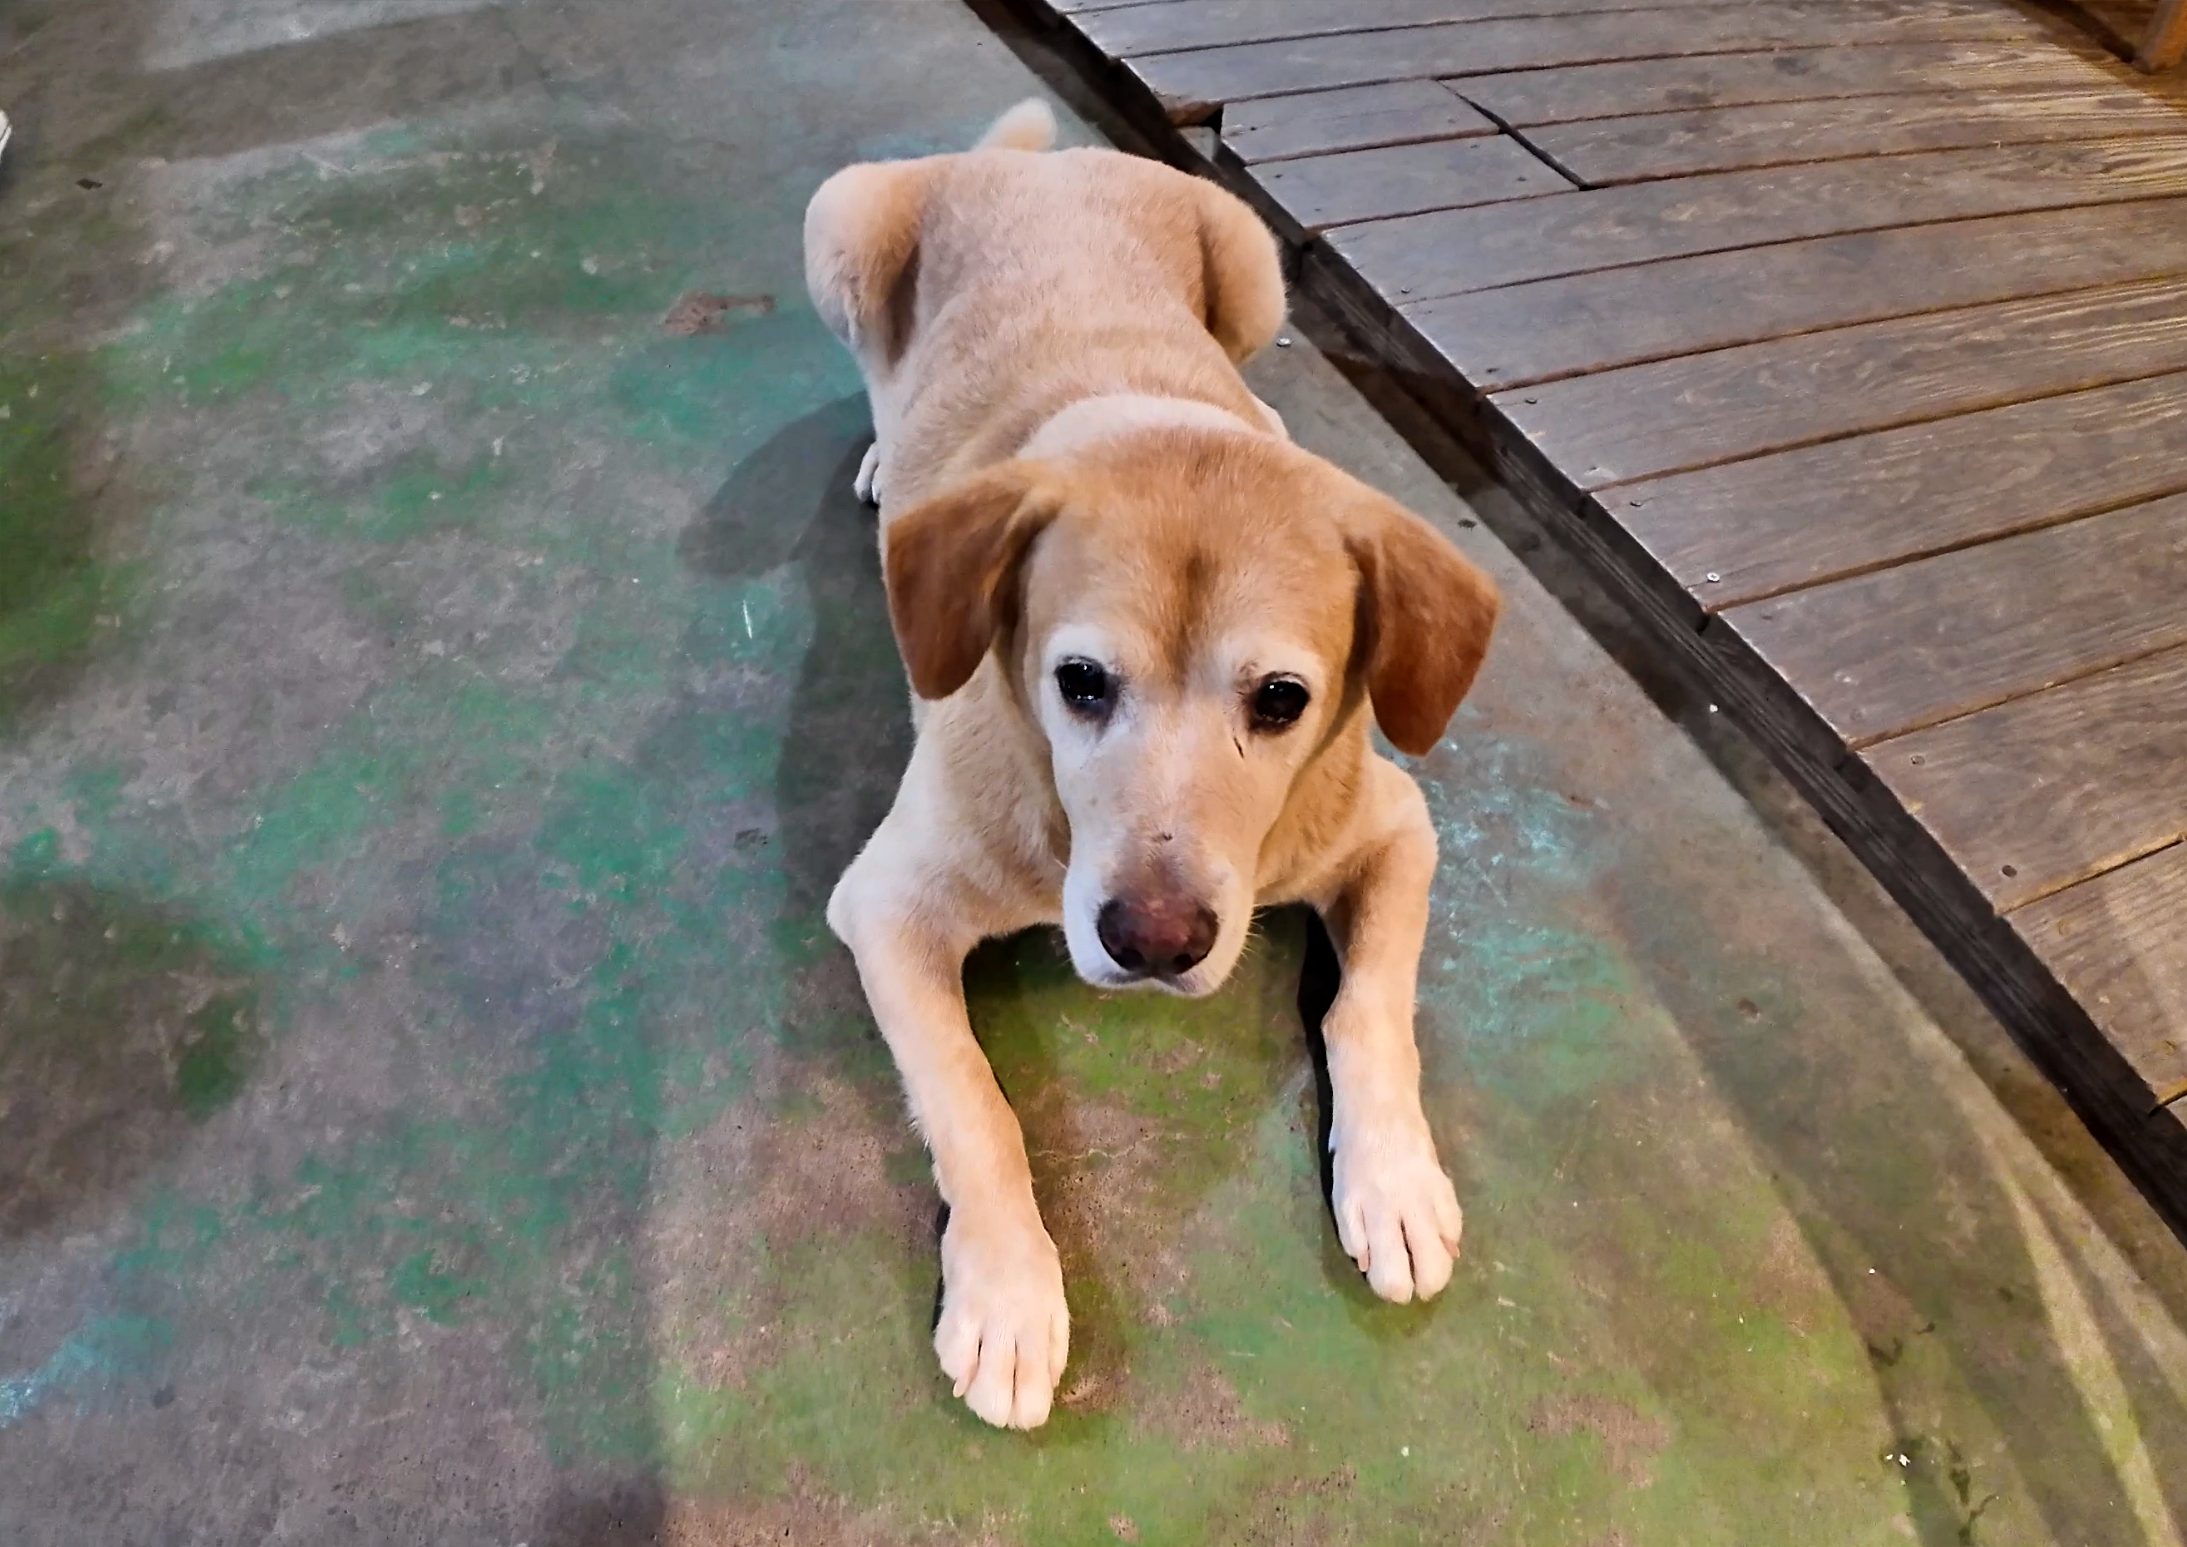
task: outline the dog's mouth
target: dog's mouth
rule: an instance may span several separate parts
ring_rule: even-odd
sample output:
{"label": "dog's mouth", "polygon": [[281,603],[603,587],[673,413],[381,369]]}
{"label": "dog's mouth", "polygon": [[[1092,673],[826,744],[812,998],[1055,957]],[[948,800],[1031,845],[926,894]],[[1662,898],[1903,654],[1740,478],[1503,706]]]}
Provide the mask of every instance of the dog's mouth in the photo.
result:
{"label": "dog's mouth", "polygon": [[1116,970],[1110,971],[1080,972],[1081,979],[1096,990],[1109,993],[1154,992],[1185,999],[1198,999],[1211,996],[1222,987],[1222,980],[1197,970],[1175,977],[1163,977],[1136,975]]}

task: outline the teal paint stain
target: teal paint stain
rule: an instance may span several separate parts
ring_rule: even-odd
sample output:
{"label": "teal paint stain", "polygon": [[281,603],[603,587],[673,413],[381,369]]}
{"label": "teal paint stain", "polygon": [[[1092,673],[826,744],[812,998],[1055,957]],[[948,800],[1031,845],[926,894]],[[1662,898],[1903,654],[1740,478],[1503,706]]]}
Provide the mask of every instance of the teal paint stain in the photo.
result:
{"label": "teal paint stain", "polygon": [[220,1210],[207,1204],[188,1202],[170,1190],[160,1190],[143,1205],[136,1243],[116,1253],[109,1263],[119,1283],[172,1280],[207,1260],[226,1235],[227,1225]]}
{"label": "teal paint stain", "polygon": [[306,483],[274,482],[255,485],[252,492],[294,521],[324,535],[371,543],[390,544],[467,528],[491,507],[492,497],[512,482],[512,466],[488,452],[453,466],[424,452],[401,453],[373,472],[371,488],[361,497],[344,498]]}
{"label": "teal paint stain", "polygon": [[435,1252],[430,1248],[414,1253],[394,1266],[388,1277],[388,1286],[395,1301],[444,1326],[457,1320],[464,1303],[487,1289],[484,1282],[447,1271],[438,1265]]}
{"label": "teal paint stain", "polygon": [[89,1398],[140,1375],[173,1342],[173,1330],[165,1321],[137,1316],[104,1316],[88,1321],[68,1337],[40,1366],[19,1377],[0,1379],[0,1430],[17,1424],[57,1397]]}
{"label": "teal paint stain", "polygon": [[1587,816],[1548,783],[1546,775],[1521,748],[1506,742],[1469,741],[1452,744],[1419,778],[1437,830],[1441,863],[1437,880],[1437,898],[1447,904],[1514,885],[1571,882],[1583,879],[1595,862],[1597,834]]}
{"label": "teal paint stain", "polygon": [[103,637],[117,629],[142,577],[142,566],[101,556],[102,535],[113,523],[114,490],[103,504],[79,486],[80,437],[94,395],[91,374],[77,356],[56,354],[34,361],[22,357],[0,360],[0,555],[0,729],[26,708],[55,692],[63,672],[89,655]]}
{"label": "teal paint stain", "polygon": [[657,443],[718,444],[723,432],[749,431],[768,399],[754,389],[759,383],[794,400],[823,402],[858,390],[860,384],[841,349],[809,306],[800,304],[733,328],[725,337],[654,343],[614,371],[609,383],[610,398],[637,436]]}
{"label": "teal paint stain", "polygon": [[232,850],[228,862],[228,899],[249,915],[272,922],[287,917],[286,893],[302,873],[343,860],[390,818],[392,806],[419,751],[414,745],[387,745],[367,714],[349,727],[315,763],[269,793]]}
{"label": "teal paint stain", "polygon": [[11,852],[8,864],[8,875],[18,883],[49,878],[58,871],[60,863],[60,835],[56,829],[43,828],[27,834],[18,841]]}

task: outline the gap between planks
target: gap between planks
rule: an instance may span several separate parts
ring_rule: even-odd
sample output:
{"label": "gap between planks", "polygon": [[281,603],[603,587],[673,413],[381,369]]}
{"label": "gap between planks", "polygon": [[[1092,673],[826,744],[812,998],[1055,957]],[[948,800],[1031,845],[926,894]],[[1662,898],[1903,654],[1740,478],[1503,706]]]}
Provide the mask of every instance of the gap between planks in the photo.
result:
{"label": "gap between planks", "polygon": [[[2187,274],[2187,198],[2173,197],[2089,207],[2029,211],[1822,237],[1666,259],[1416,302],[1400,299],[1395,310],[1460,375],[1493,393],[1839,328],[1999,302],[2062,296],[2122,283]],[[1708,306],[1706,297],[1735,290],[1747,298],[1738,310]],[[1974,245],[1987,246],[1987,261],[1969,266],[1952,262]]]}
{"label": "gap between planks", "polygon": [[1503,73],[1451,72],[1439,82],[1507,123],[1528,127],[1701,110],[1723,110],[1936,93],[1982,98],[2024,90],[2109,92],[2122,91],[2187,108],[2187,85],[2155,81],[2137,74],[2087,40],[2066,38],[2046,42],[1918,43],[1875,45],[1856,52],[1809,48],[1705,54],[1685,57],[1603,62]]}
{"label": "gap between planks", "polygon": [[1588,490],[1605,490],[1656,478],[2187,370],[2187,278],[2172,277],[1935,311],[1775,338],[1574,377],[1559,383],[1497,390],[1489,397],[1522,434]]}
{"label": "gap between planks", "polygon": [[2001,916],[2165,850],[2187,837],[2187,790],[2161,773],[2187,762],[2187,717],[2162,712],[2187,700],[2187,648],[2175,647],[1869,747],[1858,755],[1973,881]]}
{"label": "gap between planks", "polygon": [[[1708,613],[2143,502],[2187,492],[2187,455],[2168,461],[2142,456],[2144,446],[2187,446],[2187,372],[2177,372],[1761,456],[1694,472],[1667,475],[1588,495],[1673,575]],[[1964,476],[1971,464],[1985,473],[1978,481]]]}
{"label": "gap between planks", "polygon": [[1604,187],[1742,170],[1977,148],[2122,139],[2187,132],[2187,108],[2129,86],[2100,90],[2017,89],[1970,102],[1967,93],[1911,93],[1791,103],[1747,105],[1586,120],[1573,123],[1508,126],[1585,186]]}
{"label": "gap between planks", "polygon": [[1457,29],[1510,27],[1511,34],[1556,34],[1576,44],[1593,34],[1615,35],[1649,28],[1654,18],[1693,23],[1698,31],[1720,16],[1730,37],[1752,36],[1755,46],[1804,42],[1828,45],[1834,38],[1881,34],[1893,40],[2027,38],[2046,36],[2057,24],[2039,14],[1985,0],[1586,0],[1560,7],[1537,0],[1261,0],[1169,0],[1160,4],[1078,15],[1071,24],[1104,53],[1119,59],[1145,59],[1342,39],[1391,39],[1394,35],[1432,32],[1463,36]]}
{"label": "gap between planks", "polygon": [[2174,496],[2115,509],[1726,609],[1718,617],[1772,670],[1790,684],[1851,750],[1858,751],[2187,644],[2187,611],[2177,601],[2187,590],[2187,498]]}
{"label": "gap between planks", "polygon": [[1911,153],[1891,158],[1822,163],[1788,170],[1738,171],[1562,194],[1512,205],[1408,215],[1344,227],[1327,238],[1339,256],[1386,296],[1402,292],[1420,301],[1551,278],[1815,238],[2038,210],[2101,206],[2187,194],[2187,134],[2118,140]]}
{"label": "gap between planks", "polygon": [[[1638,40],[1631,28],[1597,27],[1591,40],[1560,39],[1537,17],[1409,29],[1400,33],[1344,34],[1182,53],[1130,56],[1090,47],[1137,82],[1173,125],[1201,124],[1227,103],[1416,79],[1488,82],[1522,102],[1579,91],[1590,100],[1613,100],[1616,90],[1663,91],[1651,76],[1685,77],[1722,96],[1727,75],[1742,100],[1764,102],[1867,94],[1878,77],[1926,89],[1992,89],[2002,75],[2069,85],[2088,76],[2146,82],[2088,38],[2061,31],[2056,23],[1984,37],[1905,37],[1817,27],[1810,36],[1758,27],[1743,34],[1722,27],[1715,38],[1685,34]],[[1588,15],[1579,20],[1606,23],[1669,12]],[[1704,7],[1693,14],[1714,18],[1719,11]]]}

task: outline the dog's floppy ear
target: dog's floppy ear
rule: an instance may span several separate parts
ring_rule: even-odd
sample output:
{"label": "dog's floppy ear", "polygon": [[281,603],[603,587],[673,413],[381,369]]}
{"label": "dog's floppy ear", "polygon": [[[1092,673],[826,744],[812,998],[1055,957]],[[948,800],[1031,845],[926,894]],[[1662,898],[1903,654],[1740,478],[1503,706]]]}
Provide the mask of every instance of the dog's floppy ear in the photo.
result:
{"label": "dog's floppy ear", "polygon": [[886,584],[892,623],[914,691],[927,700],[946,698],[969,681],[997,637],[1015,625],[1020,596],[1020,571],[1033,541],[1055,516],[1061,499],[1052,475],[1037,461],[1003,463],[888,520],[884,536]]}
{"label": "dog's floppy ear", "polygon": [[1423,755],[1435,746],[1480,669],[1501,604],[1495,584],[1431,525],[1380,494],[1367,490],[1351,516],[1348,545],[1361,576],[1360,630],[1354,647],[1363,663],[1368,693],[1377,723],[1393,745],[1408,755]]}

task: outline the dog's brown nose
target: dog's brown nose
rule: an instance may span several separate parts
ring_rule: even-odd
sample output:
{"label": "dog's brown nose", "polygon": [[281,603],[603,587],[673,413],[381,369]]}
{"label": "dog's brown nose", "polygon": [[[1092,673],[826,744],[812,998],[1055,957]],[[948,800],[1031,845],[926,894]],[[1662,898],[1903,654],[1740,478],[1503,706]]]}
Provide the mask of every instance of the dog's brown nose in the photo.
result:
{"label": "dog's brown nose", "polygon": [[1142,898],[1115,898],[1103,904],[1097,919],[1098,940],[1118,967],[1136,977],[1176,978],[1189,971],[1211,952],[1218,932],[1218,918],[1210,908],[1190,898],[1176,895],[1156,895]]}

